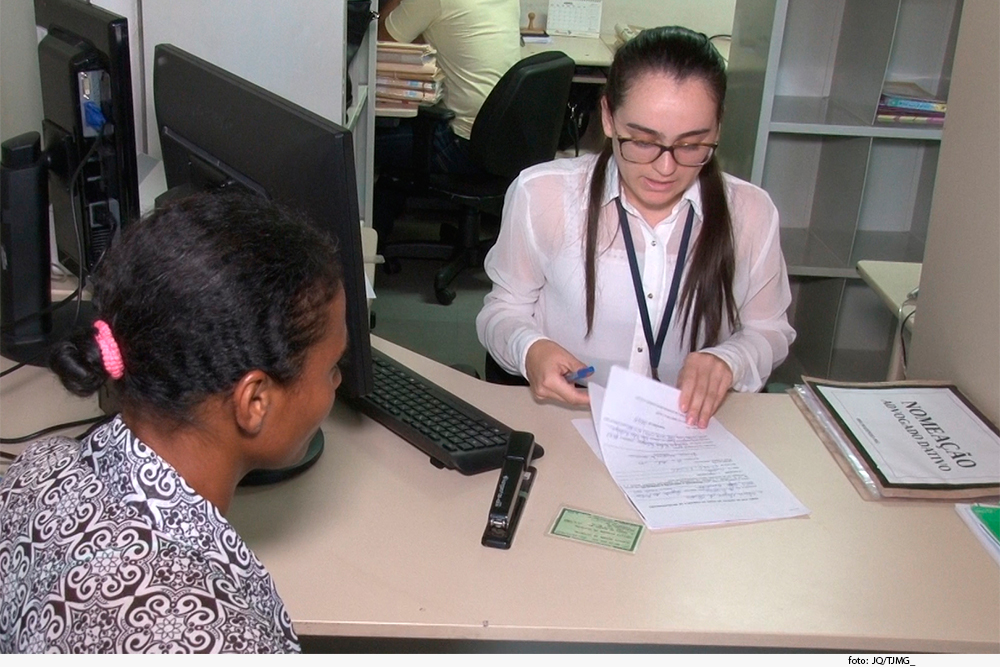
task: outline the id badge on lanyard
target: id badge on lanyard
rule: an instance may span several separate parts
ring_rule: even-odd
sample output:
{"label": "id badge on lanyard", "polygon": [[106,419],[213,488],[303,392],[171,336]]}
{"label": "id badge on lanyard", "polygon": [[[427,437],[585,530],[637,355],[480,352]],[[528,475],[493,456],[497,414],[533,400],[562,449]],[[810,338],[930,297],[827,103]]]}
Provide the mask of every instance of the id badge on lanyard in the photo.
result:
{"label": "id badge on lanyard", "polygon": [[637,260],[635,248],[628,223],[627,214],[619,196],[616,200],[620,224],[625,244],[641,321],[647,345],[652,375],[654,379],[659,380],[658,369],[667,332],[676,304],[693,225],[694,207],[690,206],[684,227],[668,298],[658,331],[654,336]]}

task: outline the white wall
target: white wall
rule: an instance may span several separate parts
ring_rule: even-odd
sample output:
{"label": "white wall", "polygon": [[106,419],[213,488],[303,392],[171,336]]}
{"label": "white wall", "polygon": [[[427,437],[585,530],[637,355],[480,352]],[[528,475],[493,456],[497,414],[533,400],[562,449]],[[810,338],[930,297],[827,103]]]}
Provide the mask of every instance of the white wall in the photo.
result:
{"label": "white wall", "polygon": [[170,43],[328,119],[343,123],[345,88],[343,77],[345,31],[343,0],[312,0],[308,2],[278,2],[268,0],[142,0],[143,45],[147,96],[146,107],[147,136],[150,155],[160,157],[153,103],[153,51],[158,43]]}
{"label": "white wall", "polygon": [[[138,149],[147,151],[147,140],[155,143],[155,131],[149,136],[150,121],[145,116],[151,109],[150,53],[157,40],[172,39],[182,47],[189,42],[209,48],[220,35],[232,39],[255,37],[254,31],[244,32],[246,19],[257,16],[258,34],[268,35],[268,29],[289,31],[294,12],[287,11],[290,3],[261,2],[248,6],[249,0],[218,0],[185,4],[202,6],[214,16],[238,17],[223,31],[210,29],[204,21],[177,21],[178,35],[163,28],[160,12],[172,12],[174,16],[183,16],[183,9],[169,0],[94,0],[98,4],[129,18],[132,52],[133,92],[137,109],[136,124]],[[27,131],[41,130],[41,94],[38,80],[37,41],[32,0],[0,0],[0,141]],[[669,24],[681,24],[711,35],[731,32],[736,0],[603,0],[602,32],[613,35],[615,23],[625,22],[645,27]],[[242,55],[246,69],[252,70],[258,64],[272,69],[268,81],[255,80],[266,87],[283,84],[282,76],[274,75],[275,64],[259,48]],[[331,64],[291,58],[293,67],[283,70],[290,80],[298,81]],[[301,39],[321,40],[324,30],[334,29],[322,16],[302,28]],[[523,24],[527,24],[526,12],[547,13],[548,0],[521,0]],[[326,117],[333,117],[314,100],[295,100]],[[276,93],[295,98],[284,91],[275,89]],[[140,49],[142,36],[148,44]],[[145,88],[139,83],[147,80]]]}
{"label": "white wall", "polygon": [[947,114],[939,160],[907,374],[912,379],[935,379],[953,382],[995,423],[1000,421],[1000,193],[1000,151],[997,146],[1000,118],[1000,7],[996,0],[965,0],[955,55]]}
{"label": "white wall", "polygon": [[[705,33],[710,36],[731,33],[735,11],[736,0],[603,0],[601,34],[614,34],[616,23],[625,23],[643,27],[652,27],[666,25],[682,25]],[[543,26],[549,0],[521,0],[522,16],[522,28],[528,25],[527,13],[532,10],[537,15],[535,23]]]}
{"label": "white wall", "polygon": [[[35,27],[34,6],[32,0],[0,0],[0,141],[28,131],[41,131],[42,109],[37,50],[38,32]],[[136,115],[137,149],[141,152],[145,149],[144,134],[140,125],[143,91],[138,12],[138,0],[94,0],[94,4],[125,17],[129,24],[134,111]]]}
{"label": "white wall", "polygon": [[140,6],[141,0],[90,0],[93,4],[126,18],[128,25],[128,32],[130,55],[130,66],[132,83],[133,107],[135,122],[136,146],[139,153],[145,153],[147,148],[145,129],[142,124],[145,93],[144,87],[142,41],[141,35]]}
{"label": "white wall", "polygon": [[41,132],[42,120],[41,93],[33,3],[22,0],[0,0],[0,141],[31,131]]}

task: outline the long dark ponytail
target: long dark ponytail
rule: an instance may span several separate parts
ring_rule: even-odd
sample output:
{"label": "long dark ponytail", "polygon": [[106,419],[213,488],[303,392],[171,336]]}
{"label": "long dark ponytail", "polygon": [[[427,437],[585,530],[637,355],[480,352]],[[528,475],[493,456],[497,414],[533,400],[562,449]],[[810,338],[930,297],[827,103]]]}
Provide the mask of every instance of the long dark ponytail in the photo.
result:
{"label": "long dark ponytail", "polygon": [[[686,280],[681,290],[680,303],[685,334],[689,334],[690,350],[695,351],[701,338],[707,347],[718,343],[725,319],[735,328],[739,328],[739,317],[731,287],[735,274],[735,254],[731,217],[722,176],[715,156],[699,172],[703,217],[702,228],[693,252]],[[646,73],[665,73],[681,81],[695,77],[705,82],[716,101],[718,122],[722,118],[726,87],[725,64],[718,52],[705,35],[677,26],[646,29],[619,49],[610,68],[604,94],[609,111],[613,113],[623,102],[633,82]],[[592,330],[595,313],[599,221],[602,199],[606,184],[606,168],[613,154],[611,140],[607,139],[597,161],[590,181],[585,238],[585,276],[587,332]],[[686,330],[688,321],[691,325],[690,333]]]}

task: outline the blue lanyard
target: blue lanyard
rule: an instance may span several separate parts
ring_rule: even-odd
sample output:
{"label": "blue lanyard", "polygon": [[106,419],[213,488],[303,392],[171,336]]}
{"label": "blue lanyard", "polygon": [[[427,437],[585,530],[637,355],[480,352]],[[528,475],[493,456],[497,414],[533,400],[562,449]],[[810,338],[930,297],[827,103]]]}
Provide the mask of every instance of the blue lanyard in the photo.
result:
{"label": "blue lanyard", "polygon": [[629,226],[626,212],[619,196],[616,200],[619,217],[619,221],[626,247],[632,279],[648,350],[653,379],[659,380],[658,368],[667,331],[675,308],[693,225],[694,207],[689,205],[689,210],[683,231],[674,272],[667,302],[655,341],[634,245]]}

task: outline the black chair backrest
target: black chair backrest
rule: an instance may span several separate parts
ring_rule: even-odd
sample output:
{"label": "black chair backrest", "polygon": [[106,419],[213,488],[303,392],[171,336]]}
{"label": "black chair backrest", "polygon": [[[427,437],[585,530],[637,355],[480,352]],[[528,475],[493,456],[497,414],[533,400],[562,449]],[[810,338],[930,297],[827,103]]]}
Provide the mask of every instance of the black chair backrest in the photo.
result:
{"label": "black chair backrest", "polygon": [[525,168],[552,159],[555,154],[564,120],[575,63],[562,52],[552,51],[533,55],[521,60],[503,75],[483,104],[472,127],[470,148],[475,161],[487,171],[497,176],[512,179]]}

